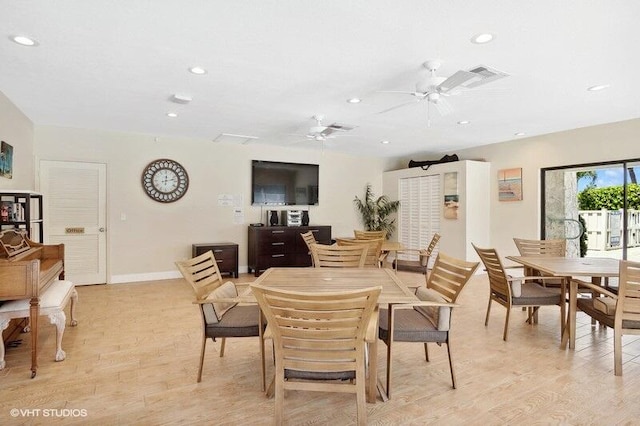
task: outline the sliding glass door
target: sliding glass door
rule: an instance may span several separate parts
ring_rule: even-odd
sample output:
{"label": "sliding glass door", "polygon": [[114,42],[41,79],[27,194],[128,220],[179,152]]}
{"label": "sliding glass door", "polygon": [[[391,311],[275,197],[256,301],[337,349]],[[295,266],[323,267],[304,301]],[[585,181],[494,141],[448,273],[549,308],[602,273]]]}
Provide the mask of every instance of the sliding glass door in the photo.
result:
{"label": "sliding glass door", "polygon": [[542,238],[563,238],[567,240],[567,255],[573,257],[607,257],[640,261],[640,193],[637,180],[640,176],[640,160],[628,160],[617,162],[588,164],[542,169]]}

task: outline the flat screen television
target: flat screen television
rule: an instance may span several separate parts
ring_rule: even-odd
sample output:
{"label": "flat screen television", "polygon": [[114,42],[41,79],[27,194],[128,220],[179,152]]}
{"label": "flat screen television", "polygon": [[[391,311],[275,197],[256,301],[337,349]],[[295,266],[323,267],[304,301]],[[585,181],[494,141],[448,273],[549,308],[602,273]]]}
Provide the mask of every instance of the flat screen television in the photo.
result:
{"label": "flat screen television", "polygon": [[313,164],[307,164],[252,160],[252,205],[318,205],[319,170],[319,165]]}

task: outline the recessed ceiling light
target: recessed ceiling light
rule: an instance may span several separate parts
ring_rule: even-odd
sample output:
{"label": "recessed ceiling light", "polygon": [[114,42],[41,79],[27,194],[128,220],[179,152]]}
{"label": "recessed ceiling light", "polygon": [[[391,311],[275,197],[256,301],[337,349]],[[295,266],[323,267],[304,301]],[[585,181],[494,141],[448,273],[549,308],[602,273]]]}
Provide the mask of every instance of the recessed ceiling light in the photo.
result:
{"label": "recessed ceiling light", "polygon": [[359,98],[351,98],[347,100],[347,102],[352,104],[356,104],[361,102],[361,99]]}
{"label": "recessed ceiling light", "polygon": [[37,41],[28,37],[24,36],[13,36],[9,38],[16,43],[25,46],[31,47],[36,46],[38,45]]}
{"label": "recessed ceiling light", "polygon": [[598,85],[592,86],[587,89],[589,91],[599,91],[610,87],[610,85],[608,84],[604,84],[602,85]]}
{"label": "recessed ceiling light", "polygon": [[517,136],[523,136],[527,133],[523,132],[518,132],[513,135]]}
{"label": "recessed ceiling light", "polygon": [[468,120],[460,120],[462,121],[458,121],[457,124],[462,125],[470,124],[470,121]]}
{"label": "recessed ceiling light", "polygon": [[475,35],[471,38],[471,42],[477,44],[483,44],[488,43],[495,39],[495,35],[494,35],[490,33],[483,33]]}
{"label": "recessed ceiling light", "polygon": [[189,68],[189,71],[194,74],[198,75],[202,75],[207,73],[207,70],[201,67],[196,67],[198,66]]}
{"label": "recessed ceiling light", "polygon": [[391,142],[387,140],[384,140],[379,143],[384,144],[388,144]]}
{"label": "recessed ceiling light", "polygon": [[174,118],[178,117],[178,114],[174,112],[170,112],[166,114],[169,117]]}

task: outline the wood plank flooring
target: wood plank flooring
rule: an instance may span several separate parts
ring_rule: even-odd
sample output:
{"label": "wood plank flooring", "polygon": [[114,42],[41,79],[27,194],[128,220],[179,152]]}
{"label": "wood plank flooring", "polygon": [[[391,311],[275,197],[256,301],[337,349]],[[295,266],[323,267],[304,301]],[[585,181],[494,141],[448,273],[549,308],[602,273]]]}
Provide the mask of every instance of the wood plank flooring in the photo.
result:
{"label": "wood plank flooring", "polygon": [[[38,377],[30,379],[30,345],[26,333],[21,346],[7,349],[7,368],[0,372],[0,425],[34,424],[165,425],[187,424],[246,425],[272,425],[273,401],[261,394],[258,343],[256,338],[229,339],[223,359],[218,354],[219,343],[208,342],[202,383],[196,383],[201,333],[200,318],[189,285],[181,279],[140,283],[79,287],[78,328],[67,327],[63,342],[67,360],[54,363],[55,329],[42,317]],[[452,390],[445,347],[430,345],[431,362],[425,363],[421,344],[396,343],[394,355],[394,396],[388,403],[367,404],[369,425],[400,425],[605,424],[640,424],[640,338],[624,337],[624,377],[613,376],[613,331],[590,325],[589,319],[580,315],[576,351],[559,350],[559,308],[542,307],[537,326],[525,325],[525,311],[512,310],[509,341],[501,341],[505,309],[494,304],[488,328],[483,325],[489,289],[485,275],[474,277],[461,294],[453,319],[452,347],[459,388]],[[288,392],[285,402],[287,425],[346,425],[355,423],[355,398],[341,394]],[[400,272],[402,279],[409,284],[422,283],[423,276]],[[379,365],[383,380],[386,347],[381,342]],[[236,282],[250,282],[254,276],[242,275]],[[20,413],[13,418],[13,408],[33,411]]]}

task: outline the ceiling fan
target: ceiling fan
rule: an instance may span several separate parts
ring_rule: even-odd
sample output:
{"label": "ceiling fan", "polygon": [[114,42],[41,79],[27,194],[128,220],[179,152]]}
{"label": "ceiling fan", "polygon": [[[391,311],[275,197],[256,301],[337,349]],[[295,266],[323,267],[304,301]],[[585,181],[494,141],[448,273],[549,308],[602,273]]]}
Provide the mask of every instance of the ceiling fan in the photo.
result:
{"label": "ceiling fan", "polygon": [[328,139],[332,139],[337,136],[336,132],[346,132],[354,129],[356,126],[339,123],[334,123],[325,127],[322,123],[323,118],[324,120],[324,115],[315,115],[311,118],[316,121],[316,125],[311,127],[306,135],[303,135],[309,140],[325,142]]}
{"label": "ceiling fan", "polygon": [[427,76],[419,80],[416,84],[416,88],[414,92],[404,91],[383,91],[380,93],[398,93],[411,95],[415,98],[415,102],[409,102],[398,105],[379,112],[379,114],[387,112],[416,102],[427,101],[427,113],[428,125],[430,125],[429,105],[433,105],[440,114],[444,116],[452,112],[452,108],[445,98],[445,97],[457,94],[464,90],[472,89],[499,79],[508,76],[508,74],[483,65],[479,65],[468,70],[459,70],[448,78],[437,76],[436,72],[442,64],[439,60],[428,60],[422,65],[430,72]]}

